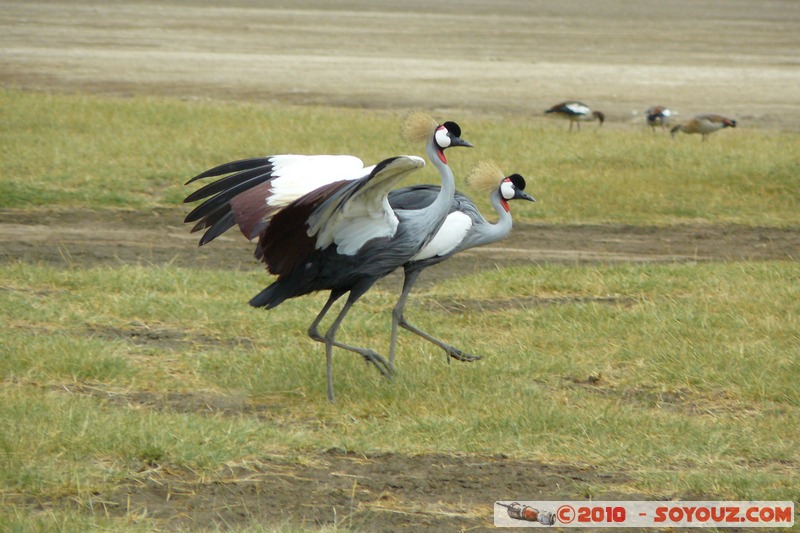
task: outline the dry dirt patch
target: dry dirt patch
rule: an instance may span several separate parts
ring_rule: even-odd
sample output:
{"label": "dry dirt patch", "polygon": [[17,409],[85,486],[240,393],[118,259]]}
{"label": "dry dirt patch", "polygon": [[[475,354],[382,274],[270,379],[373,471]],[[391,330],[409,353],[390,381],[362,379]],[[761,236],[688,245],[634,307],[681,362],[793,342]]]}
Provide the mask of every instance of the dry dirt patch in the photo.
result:
{"label": "dry dirt patch", "polygon": [[625,476],[600,474],[589,467],[547,465],[531,461],[520,461],[494,456],[429,455],[412,457],[394,454],[361,455],[337,450],[329,450],[299,464],[277,460],[230,467],[228,476],[211,483],[155,471],[138,483],[120,490],[108,499],[111,505],[122,510],[130,503],[132,510],[146,508],[152,517],[170,519],[171,523],[205,524],[212,522],[229,524],[244,520],[255,520],[261,523],[291,522],[317,526],[337,524],[376,531],[394,531],[401,528],[430,531],[459,530],[491,526],[493,503],[502,494],[524,494],[533,499],[577,495],[595,486],[613,487],[616,483],[625,481]]}
{"label": "dry dirt patch", "polygon": [[[507,263],[590,263],[728,260],[797,260],[800,249],[800,231],[796,228],[756,228],[740,226],[686,225],[663,227],[643,227],[619,225],[568,225],[521,224],[515,227],[510,238],[493,246],[473,249],[428,271],[422,280],[430,280]],[[57,265],[87,266],[105,264],[142,263],[230,269],[262,267],[253,260],[252,247],[238,234],[223,235],[208,247],[197,248],[198,234],[191,235],[181,219],[182,211],[176,209],[145,211],[32,211],[0,210],[0,261],[40,262]]]}

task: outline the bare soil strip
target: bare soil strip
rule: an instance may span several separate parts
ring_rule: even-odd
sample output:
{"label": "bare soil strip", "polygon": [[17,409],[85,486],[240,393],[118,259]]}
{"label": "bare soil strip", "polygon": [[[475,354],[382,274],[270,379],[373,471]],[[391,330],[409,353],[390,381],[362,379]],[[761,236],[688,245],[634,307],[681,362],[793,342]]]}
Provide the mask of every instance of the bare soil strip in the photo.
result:
{"label": "bare soil strip", "polygon": [[[494,246],[473,249],[431,270],[422,278],[429,280],[508,263],[545,263],[578,264],[585,263],[765,260],[800,260],[800,228],[756,228],[740,226],[686,225],[663,227],[646,227],[615,225],[565,225],[523,224],[515,227],[510,238]],[[207,247],[197,248],[198,236],[190,234],[181,220],[182,213],[178,209],[154,211],[30,211],[0,210],[0,262],[19,261],[84,267],[102,264],[110,265],[127,263],[162,264],[222,269],[261,268],[251,255],[254,247],[238,234],[223,235]]]}

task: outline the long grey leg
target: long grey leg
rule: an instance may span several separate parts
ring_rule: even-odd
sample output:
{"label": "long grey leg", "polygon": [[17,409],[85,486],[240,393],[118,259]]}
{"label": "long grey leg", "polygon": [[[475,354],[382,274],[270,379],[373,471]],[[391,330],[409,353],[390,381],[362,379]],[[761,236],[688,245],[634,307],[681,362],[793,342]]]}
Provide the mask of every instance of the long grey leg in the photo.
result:
{"label": "long grey leg", "polygon": [[318,332],[318,326],[331,307],[346,291],[331,291],[329,298],[309,328],[308,333],[309,337],[318,342],[325,342],[324,337]]}
{"label": "long grey leg", "polygon": [[389,361],[393,366],[396,353],[396,345],[398,333],[398,327],[401,322],[405,322],[403,312],[406,301],[415,282],[421,271],[419,270],[406,270],[404,273],[404,282],[402,291],[397,303],[392,313],[392,328]]}
{"label": "long grey leg", "polygon": [[334,302],[342,296],[345,291],[333,291],[325,305],[312,324],[309,329],[309,336],[313,339],[325,343],[326,351],[326,370],[328,398],[332,403],[334,400],[334,393],[332,363],[332,350],[333,346],[357,353],[363,357],[368,362],[373,364],[387,379],[391,379],[393,368],[383,357],[371,350],[342,343],[335,340],[336,333],[346,315],[351,307],[366,290],[356,291],[351,291],[342,309],[327,331],[324,337],[320,336],[318,329],[319,324]]}
{"label": "long grey leg", "polygon": [[449,364],[451,358],[464,362],[471,362],[481,359],[481,356],[477,356],[469,354],[426,333],[409,323],[404,316],[404,307],[408,296],[421,270],[415,270],[411,271],[406,271],[402,293],[392,313],[392,334],[389,363],[393,364],[394,360],[397,331],[398,325],[438,346],[444,350],[448,356],[447,360]]}

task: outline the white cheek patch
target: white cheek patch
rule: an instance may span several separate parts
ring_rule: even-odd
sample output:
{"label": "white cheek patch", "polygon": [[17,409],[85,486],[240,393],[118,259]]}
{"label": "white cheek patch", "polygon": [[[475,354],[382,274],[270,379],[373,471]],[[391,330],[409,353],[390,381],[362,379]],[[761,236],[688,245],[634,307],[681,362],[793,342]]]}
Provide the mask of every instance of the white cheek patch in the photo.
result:
{"label": "white cheek patch", "polygon": [[513,199],[516,193],[515,187],[511,181],[507,180],[501,184],[500,189],[501,196],[506,200]]}
{"label": "white cheek patch", "polygon": [[449,147],[451,142],[447,129],[443,127],[439,127],[435,134],[435,139],[438,146],[442,148],[446,148]]}

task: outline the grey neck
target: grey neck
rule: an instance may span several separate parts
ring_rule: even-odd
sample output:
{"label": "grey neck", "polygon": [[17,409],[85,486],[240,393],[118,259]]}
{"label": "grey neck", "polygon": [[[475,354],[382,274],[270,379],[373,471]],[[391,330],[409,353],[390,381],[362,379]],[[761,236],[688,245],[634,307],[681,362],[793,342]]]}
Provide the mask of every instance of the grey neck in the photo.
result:
{"label": "grey neck", "polygon": [[449,166],[439,159],[439,150],[435,142],[435,137],[431,135],[426,146],[426,152],[430,161],[437,169],[441,177],[441,188],[434,202],[427,208],[427,212],[430,213],[431,221],[431,225],[438,228],[447,216],[455,194],[455,185],[454,176]]}
{"label": "grey neck", "polygon": [[494,224],[488,223],[478,225],[474,229],[480,234],[474,245],[477,246],[492,243],[500,240],[506,237],[510,232],[512,228],[512,217],[509,211],[504,208],[499,189],[494,189],[489,198],[491,204],[498,216],[498,222]]}

